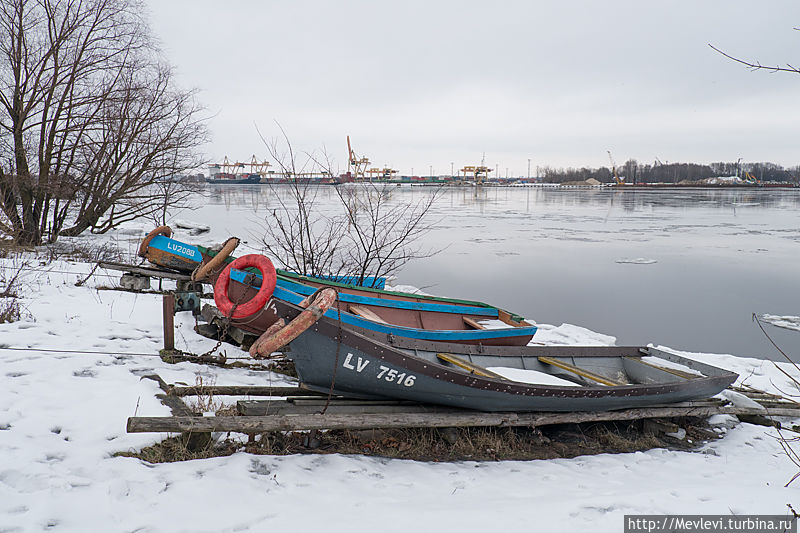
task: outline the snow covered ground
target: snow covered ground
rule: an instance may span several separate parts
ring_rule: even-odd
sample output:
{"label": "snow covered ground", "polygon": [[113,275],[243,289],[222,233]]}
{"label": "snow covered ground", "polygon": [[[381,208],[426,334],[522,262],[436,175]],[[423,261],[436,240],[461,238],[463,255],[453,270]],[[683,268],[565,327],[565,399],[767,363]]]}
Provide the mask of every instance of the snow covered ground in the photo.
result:
{"label": "snow covered ground", "polygon": [[[155,356],[161,346],[161,297],[96,289],[101,285],[115,285],[120,273],[99,270],[84,287],[74,283],[89,272],[89,264],[61,262],[35,265],[26,275],[31,288],[23,300],[27,318],[0,327],[0,532],[39,531],[221,532],[226,531],[386,531],[494,531],[514,528],[526,531],[622,531],[624,514],[683,513],[741,513],[786,514],[788,503],[800,509],[800,482],[784,489],[795,470],[770,429],[747,424],[735,425],[724,438],[692,452],[664,450],[541,461],[431,463],[340,455],[257,456],[239,453],[223,458],[154,465],[130,458],[113,457],[114,452],[137,449],[162,439],[165,435],[125,433],[128,416],[166,416],[170,412],[156,400],[157,384],[140,376],[157,372],[168,382],[194,384],[200,375],[205,383],[259,385],[284,382],[285,377],[241,369],[223,369],[186,363],[168,366]],[[766,390],[792,390],[788,379],[768,361],[710,354],[686,355],[738,372],[747,384]],[[616,339],[572,325],[541,325],[535,341],[557,344],[612,344]],[[201,354],[215,343],[192,332],[193,319],[186,312],[177,316],[176,347]],[[228,357],[246,355],[227,345]],[[716,417],[720,424],[730,423],[730,417]]]}

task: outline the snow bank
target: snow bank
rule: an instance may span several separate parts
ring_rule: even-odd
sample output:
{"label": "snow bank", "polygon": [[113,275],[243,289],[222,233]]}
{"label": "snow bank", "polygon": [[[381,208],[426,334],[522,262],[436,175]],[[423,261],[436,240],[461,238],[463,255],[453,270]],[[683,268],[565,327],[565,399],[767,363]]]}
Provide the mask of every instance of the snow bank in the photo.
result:
{"label": "snow bank", "polygon": [[[724,439],[705,445],[696,453],[667,450],[544,461],[487,463],[468,462],[440,464],[343,455],[256,456],[240,453],[225,458],[152,465],[131,458],[113,457],[114,452],[141,448],[165,435],[125,433],[127,416],[163,416],[169,413],[155,398],[157,385],[141,376],[157,372],[168,382],[194,383],[199,375],[206,383],[254,385],[286,382],[282,376],[242,369],[222,369],[186,363],[167,365],[155,356],[161,345],[161,296],[97,290],[96,286],[112,284],[120,273],[99,270],[86,286],[74,287],[74,282],[88,273],[89,265],[59,262],[30,275],[33,286],[22,302],[34,319],[0,326],[0,372],[0,531],[129,531],[254,532],[288,529],[360,532],[426,530],[481,532],[508,529],[552,531],[622,531],[624,513],[785,513],[786,503],[798,500],[798,487],[782,487],[796,471],[782,451],[772,429],[744,424],[731,428]],[[710,354],[684,354],[741,373],[740,382],[771,391],[789,390],[791,383],[771,362]],[[614,344],[614,338],[568,324],[557,326],[541,324],[535,340],[555,344]],[[193,318],[184,313],[177,316],[176,347],[199,353],[215,345],[192,332]],[[228,357],[245,356],[234,348],[226,346]],[[721,433],[729,418],[719,417]]]}

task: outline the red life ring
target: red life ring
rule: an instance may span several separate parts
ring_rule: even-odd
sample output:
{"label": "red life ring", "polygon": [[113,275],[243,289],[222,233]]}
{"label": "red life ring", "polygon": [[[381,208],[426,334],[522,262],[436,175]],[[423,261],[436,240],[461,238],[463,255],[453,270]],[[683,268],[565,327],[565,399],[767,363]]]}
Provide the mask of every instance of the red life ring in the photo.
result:
{"label": "red life ring", "polygon": [[168,238],[171,237],[172,231],[169,226],[159,226],[150,232],[143,240],[140,245],[138,252],[138,256],[145,258],[150,243],[153,238],[159,235],[162,235]]}
{"label": "red life ring", "polygon": [[[214,300],[220,312],[224,315],[236,319],[246,318],[262,310],[273,293],[276,285],[276,271],[272,263],[267,257],[257,254],[249,254],[238,258],[226,266],[218,278],[214,287]],[[232,269],[243,270],[252,266],[259,270],[262,276],[262,282],[257,294],[250,300],[240,304],[234,309],[234,304],[228,296],[228,290],[230,282],[230,273]]]}
{"label": "red life ring", "polygon": [[281,320],[266,330],[251,346],[249,352],[253,358],[264,358],[280,348],[291,342],[318,320],[333,304],[337,300],[338,294],[333,288],[322,288],[313,295],[303,300],[299,306],[306,308],[287,325],[282,327]]}

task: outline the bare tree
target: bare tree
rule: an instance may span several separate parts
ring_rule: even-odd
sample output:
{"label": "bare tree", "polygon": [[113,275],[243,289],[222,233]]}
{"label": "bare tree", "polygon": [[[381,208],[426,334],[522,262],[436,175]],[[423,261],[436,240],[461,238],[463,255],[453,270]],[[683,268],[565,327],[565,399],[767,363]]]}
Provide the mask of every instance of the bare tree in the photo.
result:
{"label": "bare tree", "polygon": [[193,91],[179,91],[173,85],[171,68],[164,63],[141,16],[143,5],[139,0],[0,0],[0,209],[0,230],[26,245],[55,240],[60,235],[77,235],[87,230],[102,233],[126,221],[152,214],[163,203],[157,186],[172,175],[202,164],[194,150],[208,138]]}
{"label": "bare tree", "polygon": [[405,203],[394,198],[392,192],[395,188],[387,183],[360,182],[337,187],[336,192],[344,208],[348,226],[346,237],[348,246],[342,250],[344,257],[341,262],[347,267],[349,274],[357,276],[361,283],[369,274],[378,277],[386,277],[394,274],[409,261],[433,255],[439,250],[425,250],[420,245],[420,241],[434,226],[429,216],[431,209],[440,195],[442,188],[437,188],[414,203]]}
{"label": "bare tree", "polygon": [[323,151],[322,157],[310,153],[296,154],[284,131],[282,140],[264,141],[271,156],[281,170],[283,184],[273,186],[273,200],[278,204],[266,218],[263,226],[264,234],[261,240],[266,252],[287,269],[306,275],[342,275],[355,276],[361,284],[368,276],[385,277],[395,273],[411,260],[431,256],[439,251],[421,247],[420,239],[431,230],[434,224],[430,219],[430,213],[442,190],[438,188],[427,193],[416,202],[406,203],[392,195],[393,186],[384,183],[364,182],[341,184],[335,187],[335,194],[339,201],[330,207],[333,212],[323,213],[318,196],[322,188],[309,178],[313,175],[334,176],[331,161]]}
{"label": "bare tree", "polygon": [[280,170],[282,185],[273,185],[272,200],[277,204],[266,218],[262,228],[264,232],[261,241],[266,252],[286,269],[305,275],[316,276],[339,272],[343,267],[340,256],[340,249],[345,233],[345,222],[344,217],[324,214],[318,207],[317,200],[319,188],[304,176],[328,171],[312,154],[296,154],[285,132],[281,129],[282,138],[268,140],[261,136],[271,157]]}
{"label": "bare tree", "polygon": [[194,176],[181,175],[177,161],[173,161],[172,167],[174,174],[163,177],[152,185],[155,191],[152,197],[158,204],[150,216],[156,226],[166,225],[170,209],[180,209],[188,207],[192,204],[191,200],[198,196],[207,196],[205,189],[202,183],[202,174],[199,180]]}

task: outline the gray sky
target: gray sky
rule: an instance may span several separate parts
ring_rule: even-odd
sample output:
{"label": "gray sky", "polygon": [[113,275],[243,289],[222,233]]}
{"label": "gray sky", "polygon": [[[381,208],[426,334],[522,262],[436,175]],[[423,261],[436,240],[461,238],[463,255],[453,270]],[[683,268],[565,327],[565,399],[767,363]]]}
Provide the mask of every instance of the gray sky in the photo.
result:
{"label": "gray sky", "polygon": [[687,0],[441,1],[339,1],[149,0],[151,24],[183,86],[200,88],[200,100],[208,109],[213,139],[206,152],[213,161],[267,156],[254,124],[269,138],[279,133],[275,120],[283,126],[297,150],[327,150],[342,170],[346,167],[345,135],[350,135],[354,150],[379,165],[390,165],[406,174],[449,173],[451,165],[479,164],[484,151],[487,166],[499,165],[501,175],[526,175],[528,158],[533,166],[608,166],[607,149],[621,165],[626,159],[673,161],[772,161],[786,166],[800,164],[800,74],[752,72],[709,49],[708,42],[736,56],[769,64],[800,63],[800,1]]}

